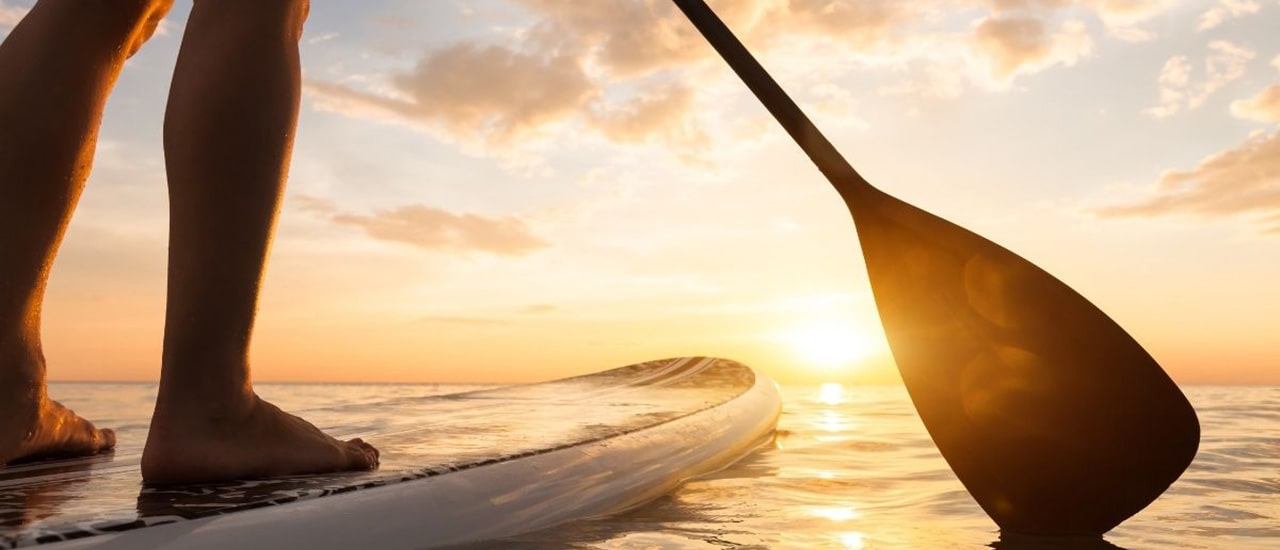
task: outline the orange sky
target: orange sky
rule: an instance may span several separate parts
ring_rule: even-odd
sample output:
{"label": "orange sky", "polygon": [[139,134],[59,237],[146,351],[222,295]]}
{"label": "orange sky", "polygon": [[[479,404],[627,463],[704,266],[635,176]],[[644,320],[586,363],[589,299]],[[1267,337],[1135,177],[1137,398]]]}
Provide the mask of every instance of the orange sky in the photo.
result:
{"label": "orange sky", "polygon": [[[667,356],[695,354],[735,357],[785,382],[896,382],[848,214],[824,180],[674,9],[662,1],[560,2],[537,0],[434,2],[315,2],[303,46],[306,95],[290,187],[267,279],[253,359],[258,381],[507,382],[542,380]],[[1182,383],[1279,383],[1280,240],[1280,39],[1272,26],[1280,9],[1274,2],[915,1],[887,3],[742,0],[713,2],[857,168],[876,186],[1010,247],[1067,282],[1118,320]],[[180,1],[151,44],[129,63],[106,115],[95,171],[54,272],[44,319],[51,376],[59,380],[155,380],[163,306],[166,205],[160,137],[163,100],[189,2]],[[30,7],[30,0],[0,0],[0,37]]]}

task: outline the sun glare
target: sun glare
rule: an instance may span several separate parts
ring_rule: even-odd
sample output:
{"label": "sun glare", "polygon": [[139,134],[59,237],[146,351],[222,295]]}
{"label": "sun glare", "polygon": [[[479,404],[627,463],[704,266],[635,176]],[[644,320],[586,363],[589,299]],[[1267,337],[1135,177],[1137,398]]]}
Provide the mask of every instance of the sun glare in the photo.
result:
{"label": "sun glare", "polygon": [[830,323],[806,326],[793,330],[786,335],[786,340],[796,354],[814,367],[824,370],[843,370],[851,367],[860,360],[870,355],[872,351],[872,342],[865,334],[848,324]]}
{"label": "sun glare", "polygon": [[865,546],[865,537],[862,533],[856,532],[842,534],[840,537],[841,541],[847,550],[862,550]]}
{"label": "sun glare", "polygon": [[810,509],[811,513],[816,516],[827,519],[834,522],[842,522],[861,517],[861,514],[851,507],[817,507]]}
{"label": "sun glare", "polygon": [[821,385],[819,393],[819,401],[826,405],[837,405],[843,403],[844,390],[843,385],[836,383],[825,383]]}

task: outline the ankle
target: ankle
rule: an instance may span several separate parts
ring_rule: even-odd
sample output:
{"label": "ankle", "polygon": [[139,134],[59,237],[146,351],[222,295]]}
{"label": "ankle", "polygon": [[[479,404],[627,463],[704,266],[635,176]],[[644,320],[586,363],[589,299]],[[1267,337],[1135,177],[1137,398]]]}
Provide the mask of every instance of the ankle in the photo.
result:
{"label": "ankle", "polygon": [[34,390],[39,390],[42,396],[46,381],[46,369],[42,354],[37,348],[21,345],[10,345],[0,340],[0,392],[4,392],[5,396],[9,398],[18,398],[17,394],[23,394],[30,393]]}
{"label": "ankle", "polygon": [[194,424],[235,424],[244,420],[253,414],[259,399],[249,388],[232,392],[224,391],[214,392],[207,389],[191,390],[181,386],[167,385],[162,381],[153,416],[153,427],[157,424],[174,427],[187,426]]}
{"label": "ankle", "polygon": [[[34,363],[22,357],[0,356],[0,451],[5,447],[13,448],[15,436],[24,439],[30,437],[30,429],[34,426],[43,402],[47,400],[43,363]],[[0,455],[0,464],[4,463],[5,458]]]}

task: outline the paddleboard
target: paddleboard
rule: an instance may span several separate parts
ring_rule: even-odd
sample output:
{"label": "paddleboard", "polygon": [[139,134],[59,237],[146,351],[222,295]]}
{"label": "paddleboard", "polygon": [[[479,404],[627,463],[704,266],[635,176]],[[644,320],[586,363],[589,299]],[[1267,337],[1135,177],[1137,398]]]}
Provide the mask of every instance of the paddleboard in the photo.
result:
{"label": "paddleboard", "polygon": [[173,487],[143,487],[139,472],[140,448],[121,447],[110,455],[0,467],[0,548],[95,549],[353,548],[422,549],[494,539],[547,528],[564,522],[621,512],[669,492],[687,479],[724,468],[771,439],[781,406],[775,383],[742,364],[725,359],[690,357],[653,361],[557,381],[456,394],[398,398],[347,406],[361,424],[326,428],[339,437],[363,437],[382,450],[382,465],[375,471]]}

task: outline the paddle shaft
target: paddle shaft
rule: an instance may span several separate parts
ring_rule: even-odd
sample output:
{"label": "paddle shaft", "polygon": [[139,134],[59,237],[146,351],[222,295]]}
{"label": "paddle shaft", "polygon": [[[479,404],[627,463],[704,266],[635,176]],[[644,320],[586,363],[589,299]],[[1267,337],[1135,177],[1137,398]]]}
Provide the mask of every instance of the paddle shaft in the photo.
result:
{"label": "paddle shaft", "polygon": [[801,148],[847,202],[859,191],[864,191],[871,186],[844,158],[731,31],[703,0],[672,0],[681,10]]}

